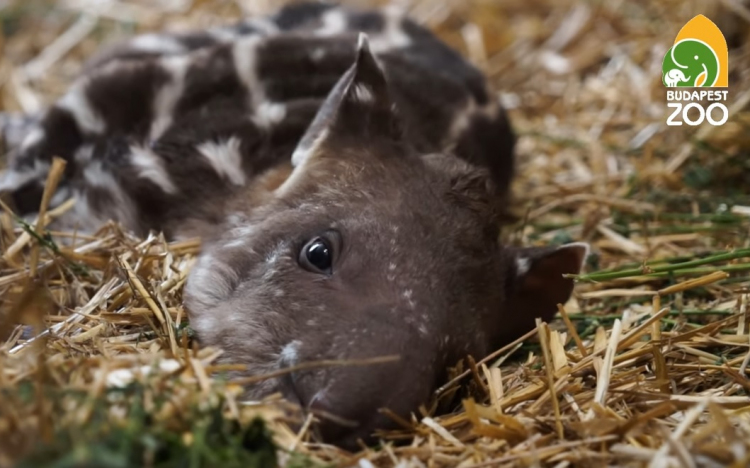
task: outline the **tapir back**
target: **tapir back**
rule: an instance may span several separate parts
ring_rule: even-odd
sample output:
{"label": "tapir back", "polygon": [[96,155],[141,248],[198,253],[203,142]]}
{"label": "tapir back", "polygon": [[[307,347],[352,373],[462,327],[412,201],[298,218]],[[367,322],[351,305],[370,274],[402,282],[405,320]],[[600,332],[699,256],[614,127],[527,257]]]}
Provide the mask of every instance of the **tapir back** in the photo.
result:
{"label": "tapir back", "polygon": [[110,48],[89,62],[82,75],[28,132],[10,159],[10,169],[0,181],[0,191],[10,192],[19,213],[32,213],[37,209],[52,156],[67,160],[66,175],[52,204],[76,196],[77,206],[60,224],[91,231],[110,218],[137,232],[162,229],[169,237],[206,233],[204,228],[218,225],[229,213],[228,198],[252,185],[267,170],[289,164],[291,154],[329,91],[354,59],[357,33],[362,30],[370,36],[370,47],[384,69],[404,131],[404,140],[419,153],[448,152],[489,170],[501,196],[506,193],[512,172],[514,139],[504,113],[477,70],[423,28],[389,10],[374,12],[352,12],[328,5],[305,4],[288,7],[270,18],[246,20],[233,26],[183,34],[147,34]]}

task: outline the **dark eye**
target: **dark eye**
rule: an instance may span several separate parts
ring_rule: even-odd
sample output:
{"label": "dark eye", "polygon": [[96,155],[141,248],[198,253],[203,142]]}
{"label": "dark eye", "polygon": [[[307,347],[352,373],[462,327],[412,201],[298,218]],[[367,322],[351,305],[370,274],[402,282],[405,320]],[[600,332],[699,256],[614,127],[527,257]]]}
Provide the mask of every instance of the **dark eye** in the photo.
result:
{"label": "dark eye", "polygon": [[305,244],[300,253],[299,264],[310,271],[327,274],[331,274],[333,259],[333,250],[329,242],[325,239],[321,237],[317,237]]}

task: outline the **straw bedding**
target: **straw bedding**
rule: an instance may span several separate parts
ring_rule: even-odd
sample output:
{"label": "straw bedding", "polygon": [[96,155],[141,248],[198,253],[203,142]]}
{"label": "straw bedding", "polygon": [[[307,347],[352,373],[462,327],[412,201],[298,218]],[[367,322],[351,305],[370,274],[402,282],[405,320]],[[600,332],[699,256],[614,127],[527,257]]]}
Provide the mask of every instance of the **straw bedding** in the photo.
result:
{"label": "straw bedding", "polygon": [[[198,240],[167,243],[157,233],[141,240],[109,224],[93,236],[45,232],[45,225],[71,204],[43,211],[38,220],[17,220],[5,208],[0,215],[0,466],[312,466],[686,466],[747,466],[750,462],[750,381],[745,374],[750,356],[750,241],[750,170],[747,103],[750,99],[750,5],[739,0],[663,0],[643,1],[523,0],[493,1],[427,0],[407,3],[414,17],[435,30],[487,73],[508,108],[519,136],[515,210],[521,221],[504,233],[505,241],[527,245],[588,240],[594,252],[572,298],[553,324],[541,324],[525,337],[485,358],[466,359],[436,396],[455,399],[455,412],[434,416],[427,405],[398,431],[383,434],[383,445],[353,454],[311,442],[309,420],[277,397],[249,405],[237,401],[239,387],[223,377],[229,367],[215,364],[221,350],[198,349],[181,305],[181,288],[200,248]],[[103,42],[142,31],[218,25],[237,17],[271,11],[275,2],[261,0],[118,2],[1,0],[0,110],[36,112],[66,88],[83,60]],[[722,127],[667,127],[666,92],[660,80],[662,58],[683,23],[702,12],[721,28],[730,46],[729,121]],[[53,170],[47,189],[57,181]]]}

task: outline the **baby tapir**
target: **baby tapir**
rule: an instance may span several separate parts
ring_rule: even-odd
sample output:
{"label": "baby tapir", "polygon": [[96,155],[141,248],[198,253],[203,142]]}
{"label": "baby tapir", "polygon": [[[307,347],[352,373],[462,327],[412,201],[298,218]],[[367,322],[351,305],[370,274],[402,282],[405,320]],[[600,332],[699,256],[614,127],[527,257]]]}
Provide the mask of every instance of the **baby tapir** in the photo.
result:
{"label": "baby tapir", "polygon": [[534,327],[536,317],[549,321],[571,293],[574,284],[562,274],[579,272],[587,250],[583,243],[554,248],[522,249],[500,246],[498,236],[513,169],[514,137],[507,118],[480,73],[426,30],[390,11],[350,12],[330,5],[302,4],[285,8],[272,17],[245,21],[234,26],[192,33],[144,35],[109,49],[86,65],[79,81],[30,128],[12,155],[0,186],[22,214],[32,213],[38,206],[52,156],[67,160],[66,175],[52,204],[76,197],[76,209],[57,222],[63,227],[92,230],[109,218],[138,233],[161,229],[169,238],[202,235],[205,247],[183,293],[191,324],[202,344],[222,347],[225,361],[248,365],[246,375],[259,375],[314,360],[351,360],[398,354],[400,360],[366,366],[331,367],[296,372],[247,388],[248,399],[278,391],[320,416],[319,434],[327,441],[348,447],[393,423],[378,410],[385,407],[406,418],[429,398],[448,368],[467,355],[481,357]]}

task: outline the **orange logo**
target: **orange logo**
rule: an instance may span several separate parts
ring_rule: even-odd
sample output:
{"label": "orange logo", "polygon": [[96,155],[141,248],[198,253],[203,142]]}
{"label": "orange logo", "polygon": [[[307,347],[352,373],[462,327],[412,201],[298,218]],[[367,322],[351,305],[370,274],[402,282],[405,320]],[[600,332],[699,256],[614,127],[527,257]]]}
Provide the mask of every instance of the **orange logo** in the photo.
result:
{"label": "orange logo", "polygon": [[697,15],[686,24],[679,32],[672,47],[667,52],[663,61],[662,75],[665,86],[670,87],[728,87],[728,50],[725,38],[717,26],[704,15]]}

